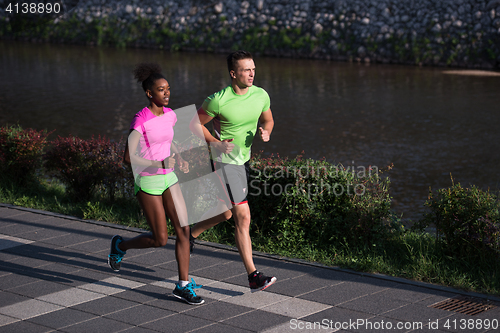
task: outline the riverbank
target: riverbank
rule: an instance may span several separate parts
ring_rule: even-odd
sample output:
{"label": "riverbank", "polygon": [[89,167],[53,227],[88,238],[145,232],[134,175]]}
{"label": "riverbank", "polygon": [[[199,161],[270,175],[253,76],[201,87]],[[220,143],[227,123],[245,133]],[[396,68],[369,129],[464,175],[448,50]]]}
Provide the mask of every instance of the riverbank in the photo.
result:
{"label": "riverbank", "polygon": [[299,1],[267,0],[241,1],[227,0],[207,4],[200,1],[187,2],[179,0],[172,0],[166,3],[158,0],[134,1],[71,1],[61,11],[62,15],[31,15],[8,12],[3,7],[0,13],[0,38],[62,43],[167,49],[177,51],[220,52],[241,48],[266,56],[311,58],[372,63],[388,63],[461,67],[467,68],[500,69],[500,0],[417,1],[361,0],[303,0]]}

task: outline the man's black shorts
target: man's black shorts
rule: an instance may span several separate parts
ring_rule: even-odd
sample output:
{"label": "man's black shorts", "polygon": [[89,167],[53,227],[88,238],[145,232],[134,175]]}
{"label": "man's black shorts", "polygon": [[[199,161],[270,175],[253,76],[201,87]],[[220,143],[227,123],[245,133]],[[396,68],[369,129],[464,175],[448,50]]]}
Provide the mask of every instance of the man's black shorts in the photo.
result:
{"label": "man's black shorts", "polygon": [[220,193],[225,193],[225,198],[218,198],[224,201],[229,206],[247,203],[248,184],[249,174],[249,163],[248,161],[243,165],[228,164],[219,162],[212,162],[212,169],[218,176],[217,186]]}

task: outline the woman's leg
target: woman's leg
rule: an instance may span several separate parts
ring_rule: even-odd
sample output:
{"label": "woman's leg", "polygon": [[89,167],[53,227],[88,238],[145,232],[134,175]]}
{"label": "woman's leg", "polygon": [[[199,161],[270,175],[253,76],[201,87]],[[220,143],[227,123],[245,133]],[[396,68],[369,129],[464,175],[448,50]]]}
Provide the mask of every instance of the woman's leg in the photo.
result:
{"label": "woman's leg", "polygon": [[174,227],[176,234],[176,257],[178,266],[179,282],[176,286],[173,292],[174,296],[183,300],[189,304],[194,305],[199,305],[205,302],[200,296],[197,296],[193,289],[200,288],[196,283],[189,282],[189,263],[190,259],[189,240],[189,231],[187,210],[181,190],[180,185],[177,183],[168,188],[163,194],[164,207],[166,212]]}
{"label": "woman's leg", "polygon": [[118,247],[123,251],[134,248],[138,249],[154,247],[161,247],[166,245],[168,239],[168,235],[165,211],[163,201],[163,197],[158,195],[151,195],[139,190],[137,194],[137,198],[144,213],[148,224],[152,233],[146,233],[125,241],[119,243]]}
{"label": "woman's leg", "polygon": [[174,227],[176,235],[176,258],[178,265],[179,280],[189,281],[189,264],[190,260],[189,239],[189,230],[186,205],[179,185],[178,183],[173,185],[163,193],[163,205],[166,212]]}

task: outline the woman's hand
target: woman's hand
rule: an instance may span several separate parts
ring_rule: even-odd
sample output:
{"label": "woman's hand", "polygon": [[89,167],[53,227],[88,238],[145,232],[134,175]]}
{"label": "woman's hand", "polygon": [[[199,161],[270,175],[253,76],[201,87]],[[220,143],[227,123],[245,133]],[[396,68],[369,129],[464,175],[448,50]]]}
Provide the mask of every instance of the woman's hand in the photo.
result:
{"label": "woman's hand", "polygon": [[163,164],[165,169],[167,169],[174,168],[176,163],[175,154],[174,152],[172,155],[164,159],[162,164]]}
{"label": "woman's hand", "polygon": [[174,152],[172,155],[163,160],[163,163],[166,169],[174,168],[177,162],[181,171],[185,173],[189,172],[189,163],[183,159],[179,154],[176,160],[176,155]]}

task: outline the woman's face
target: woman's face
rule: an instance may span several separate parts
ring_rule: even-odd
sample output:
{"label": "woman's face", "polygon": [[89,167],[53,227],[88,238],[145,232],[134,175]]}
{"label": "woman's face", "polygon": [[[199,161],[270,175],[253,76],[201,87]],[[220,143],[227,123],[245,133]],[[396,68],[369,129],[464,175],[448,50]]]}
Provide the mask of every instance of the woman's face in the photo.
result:
{"label": "woman's face", "polygon": [[169,102],[170,94],[170,87],[168,81],[164,79],[159,79],[157,80],[156,80],[152,88],[150,88],[152,89],[147,91],[147,96],[150,98],[151,102],[159,106],[167,106]]}

